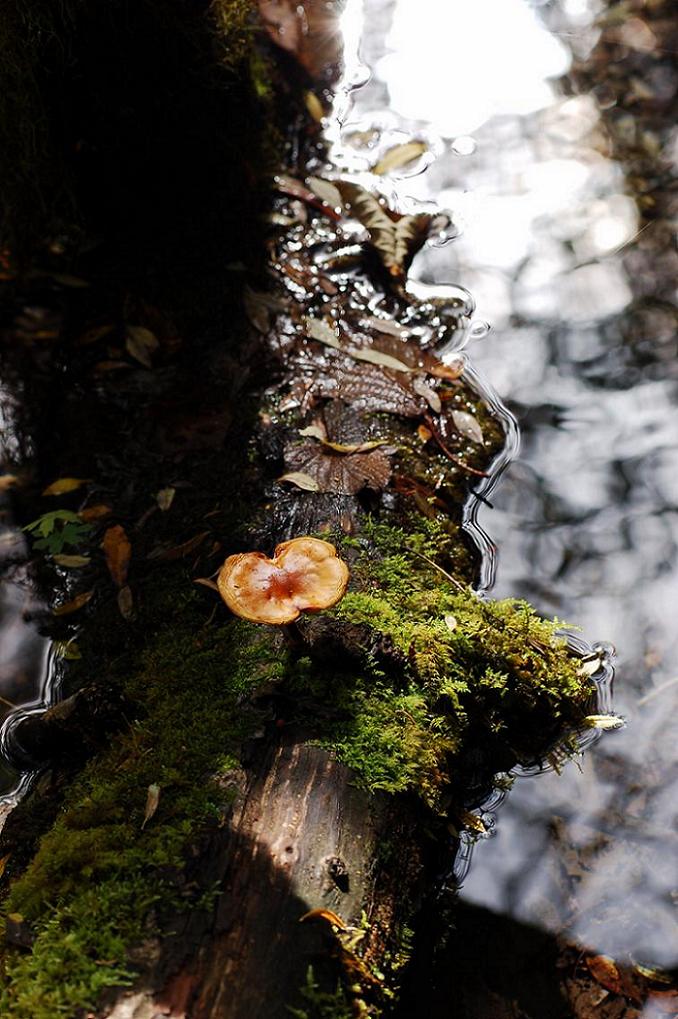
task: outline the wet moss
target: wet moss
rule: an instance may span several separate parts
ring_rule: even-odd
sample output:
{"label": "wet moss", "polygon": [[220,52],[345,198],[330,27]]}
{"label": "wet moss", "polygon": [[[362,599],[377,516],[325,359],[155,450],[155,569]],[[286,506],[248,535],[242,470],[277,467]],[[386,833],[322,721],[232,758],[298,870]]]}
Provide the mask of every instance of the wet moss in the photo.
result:
{"label": "wet moss", "polygon": [[[236,622],[204,628],[197,596],[185,597],[181,615],[157,630],[136,673],[125,682],[125,694],[137,705],[138,717],[108,750],[89,764],[70,788],[55,825],[43,838],[29,868],[12,886],[2,912],[31,930],[33,942],[30,952],[5,946],[3,954],[0,1011],[8,1019],[53,1019],[94,1007],[104,989],[131,983],[136,970],[128,951],[160,932],[163,915],[201,907],[206,889],[184,879],[189,850],[211,826],[220,824],[233,793],[226,778],[237,764],[241,742],[261,723],[260,712],[244,703],[258,684],[276,681],[284,671],[285,657],[267,632]],[[144,824],[149,785],[161,788],[157,812]]]}
{"label": "wet moss", "polygon": [[[543,760],[556,744],[574,747],[574,734],[591,708],[592,688],[569,651],[558,620],[542,620],[527,603],[513,600],[485,601],[448,572],[455,560],[455,541],[434,521],[423,520],[414,534],[384,523],[367,522],[363,540],[339,540],[344,556],[352,560],[352,588],[332,613],[336,619],[360,628],[365,652],[364,667],[328,671],[325,666],[303,657],[292,666],[291,688],[298,698],[310,697],[309,712],[320,699],[329,717],[319,741],[352,768],[370,790],[416,794],[438,812],[448,808],[451,787],[463,796],[471,756],[489,777],[496,772]],[[388,653],[405,666],[403,670],[388,670]],[[390,648],[386,655],[370,656],[370,647]]]}

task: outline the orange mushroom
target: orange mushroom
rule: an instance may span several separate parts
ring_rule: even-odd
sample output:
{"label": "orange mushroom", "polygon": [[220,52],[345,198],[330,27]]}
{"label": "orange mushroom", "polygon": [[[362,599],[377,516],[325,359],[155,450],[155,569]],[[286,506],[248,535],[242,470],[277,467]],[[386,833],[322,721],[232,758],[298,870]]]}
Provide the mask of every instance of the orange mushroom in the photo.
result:
{"label": "orange mushroom", "polygon": [[349,573],[348,567],[337,555],[335,547],[328,542],[310,537],[299,537],[278,545],[271,560],[261,551],[233,555],[227,558],[218,575],[217,582],[220,595],[233,613],[249,621],[281,625],[294,622],[302,611],[319,611],[333,606],[343,597],[348,583]]}

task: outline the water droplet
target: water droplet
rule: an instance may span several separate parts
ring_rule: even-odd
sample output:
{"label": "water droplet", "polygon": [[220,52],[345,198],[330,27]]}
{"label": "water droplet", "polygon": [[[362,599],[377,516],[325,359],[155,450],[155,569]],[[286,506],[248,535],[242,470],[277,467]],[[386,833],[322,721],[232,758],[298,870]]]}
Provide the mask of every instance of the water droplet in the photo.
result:
{"label": "water droplet", "polygon": [[466,135],[455,137],[451,145],[452,151],[459,155],[470,155],[476,150],[476,142],[473,137]]}
{"label": "water droplet", "polygon": [[484,338],[489,332],[491,327],[485,320],[475,320],[471,325],[469,331],[469,340],[476,340]]}

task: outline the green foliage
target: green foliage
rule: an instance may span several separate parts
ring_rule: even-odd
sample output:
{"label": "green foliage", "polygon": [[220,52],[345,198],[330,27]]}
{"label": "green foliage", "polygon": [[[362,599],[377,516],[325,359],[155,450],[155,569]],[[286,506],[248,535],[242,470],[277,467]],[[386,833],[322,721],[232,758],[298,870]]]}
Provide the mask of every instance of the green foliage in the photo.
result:
{"label": "green foliage", "polygon": [[[211,824],[218,824],[231,798],[226,775],[236,766],[240,744],[260,722],[258,712],[239,703],[260,683],[278,679],[285,669],[285,658],[261,629],[238,623],[204,629],[193,593],[178,599],[176,590],[163,590],[148,610],[162,617],[170,603],[175,609],[152,637],[140,670],[124,681],[125,695],[138,705],[139,716],[108,750],[87,766],[71,787],[55,826],[45,835],[29,868],[12,886],[5,911],[20,914],[32,927],[36,938],[29,954],[5,946],[0,975],[0,1014],[7,1019],[59,1019],[93,1008],[104,988],[128,984],[135,975],[128,948],[158,934],[163,912],[200,908],[215,889],[199,887],[199,875],[189,892],[180,878],[187,865],[187,848]],[[160,806],[142,830],[148,785],[160,785]],[[82,650],[85,662],[94,649],[85,645]]]}
{"label": "green foliage", "polygon": [[56,510],[43,514],[23,528],[32,535],[32,543],[35,550],[46,551],[52,554],[58,554],[68,547],[74,548],[80,545],[87,537],[91,530],[91,525],[83,522],[76,513],[66,510]]}
{"label": "green foliage", "polygon": [[312,966],[308,966],[305,985],[299,990],[308,1007],[298,1008],[287,1006],[290,1013],[295,1019],[352,1019],[354,1013],[340,983],[333,992],[323,991],[316,980]]}
{"label": "green foliage", "polygon": [[571,733],[583,724],[593,693],[589,682],[578,673],[578,661],[569,654],[557,621],[542,620],[526,603],[513,600],[485,601],[436,565],[442,560],[449,566],[454,541],[436,522],[425,521],[416,535],[373,522],[367,523],[365,543],[353,538],[343,542],[342,555],[351,560],[352,588],[332,613],[337,619],[366,628],[373,634],[369,645],[387,647],[397,669],[368,652],[363,669],[336,670],[330,675],[305,658],[294,665],[291,685],[296,694],[332,702],[334,709],[318,738],[359,775],[369,789],[396,793],[415,791],[430,807],[441,811],[454,778],[462,786],[466,754],[480,752],[490,773],[541,760],[558,744],[570,747]]}

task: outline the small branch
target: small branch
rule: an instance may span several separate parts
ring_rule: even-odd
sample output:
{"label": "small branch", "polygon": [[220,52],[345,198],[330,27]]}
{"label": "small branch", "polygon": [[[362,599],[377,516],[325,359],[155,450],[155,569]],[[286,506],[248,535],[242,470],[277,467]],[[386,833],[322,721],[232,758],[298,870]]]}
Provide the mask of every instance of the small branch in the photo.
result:
{"label": "small branch", "polygon": [[481,477],[489,477],[488,473],[481,471],[470,466],[453,454],[451,452],[444,443],[433,422],[429,415],[424,415],[424,421],[431,432],[434,439],[445,455],[454,463],[463,470],[474,475]]}

